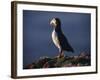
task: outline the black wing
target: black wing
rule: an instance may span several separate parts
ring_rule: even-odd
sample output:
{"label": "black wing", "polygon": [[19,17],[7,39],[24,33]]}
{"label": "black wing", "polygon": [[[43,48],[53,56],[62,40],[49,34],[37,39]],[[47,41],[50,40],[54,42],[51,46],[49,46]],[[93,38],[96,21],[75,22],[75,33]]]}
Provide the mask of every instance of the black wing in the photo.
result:
{"label": "black wing", "polygon": [[67,39],[62,32],[61,32],[57,34],[58,36],[59,41],[62,49],[63,50],[74,52],[73,48],[72,48]]}

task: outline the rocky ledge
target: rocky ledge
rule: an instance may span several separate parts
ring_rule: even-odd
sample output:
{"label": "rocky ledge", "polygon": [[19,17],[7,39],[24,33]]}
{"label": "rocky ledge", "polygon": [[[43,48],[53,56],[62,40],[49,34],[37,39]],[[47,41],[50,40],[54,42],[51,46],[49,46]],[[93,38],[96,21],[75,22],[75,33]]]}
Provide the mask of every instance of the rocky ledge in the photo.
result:
{"label": "rocky ledge", "polygon": [[50,68],[63,67],[71,67],[84,66],[90,66],[91,65],[91,61],[90,56],[89,54],[81,53],[79,54],[81,55],[75,56],[65,56],[60,58],[56,57],[52,58],[48,57],[42,57],[37,61],[27,65],[24,69],[32,69],[45,68]]}

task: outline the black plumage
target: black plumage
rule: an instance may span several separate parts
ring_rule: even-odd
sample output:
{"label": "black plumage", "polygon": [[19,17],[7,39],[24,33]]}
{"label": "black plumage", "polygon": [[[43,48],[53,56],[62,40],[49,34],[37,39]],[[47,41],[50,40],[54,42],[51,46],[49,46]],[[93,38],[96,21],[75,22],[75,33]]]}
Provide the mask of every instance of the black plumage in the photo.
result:
{"label": "black plumage", "polygon": [[61,44],[61,49],[64,50],[74,52],[73,48],[72,48],[67,39],[62,32],[57,32],[56,30],[59,41],[60,46]]}
{"label": "black plumage", "polygon": [[59,48],[60,56],[65,54],[62,52],[64,51],[69,51],[74,52],[73,48],[72,48],[67,39],[63,33],[61,29],[61,22],[59,18],[53,18],[50,23],[54,28],[53,32],[52,33],[52,38],[55,45]]}

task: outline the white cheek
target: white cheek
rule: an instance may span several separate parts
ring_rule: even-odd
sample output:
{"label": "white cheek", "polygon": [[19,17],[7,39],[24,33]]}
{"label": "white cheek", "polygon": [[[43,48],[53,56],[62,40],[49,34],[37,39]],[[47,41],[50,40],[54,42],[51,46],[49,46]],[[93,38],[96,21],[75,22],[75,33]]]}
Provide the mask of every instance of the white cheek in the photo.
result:
{"label": "white cheek", "polygon": [[56,21],[55,19],[51,19],[53,20],[49,23],[53,26],[56,27],[57,26]]}
{"label": "white cheek", "polygon": [[55,20],[52,20],[51,23],[55,24]]}
{"label": "white cheek", "polygon": [[56,21],[53,21],[53,25],[56,26]]}

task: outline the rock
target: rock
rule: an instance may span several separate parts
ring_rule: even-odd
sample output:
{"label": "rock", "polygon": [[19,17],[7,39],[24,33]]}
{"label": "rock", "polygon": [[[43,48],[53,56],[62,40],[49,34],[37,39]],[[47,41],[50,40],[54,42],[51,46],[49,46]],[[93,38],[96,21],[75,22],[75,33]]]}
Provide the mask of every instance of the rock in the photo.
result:
{"label": "rock", "polygon": [[24,69],[31,69],[35,68],[35,64],[31,64],[27,65]]}
{"label": "rock", "polygon": [[81,52],[79,56],[69,56],[59,57],[55,56],[54,58],[50,58],[46,56],[40,57],[40,59],[38,61],[34,62],[33,63],[26,66],[25,69],[29,69],[40,68],[49,68],[62,67],[74,67],[79,66],[77,67],[82,66],[90,66],[91,64],[91,60],[90,56],[91,58],[90,54],[85,54],[87,53],[83,52],[82,53]]}
{"label": "rock", "polygon": [[38,60],[36,64],[37,68],[42,68],[46,62],[50,61],[51,60],[53,59],[47,57],[43,57],[39,59],[39,62]]}

